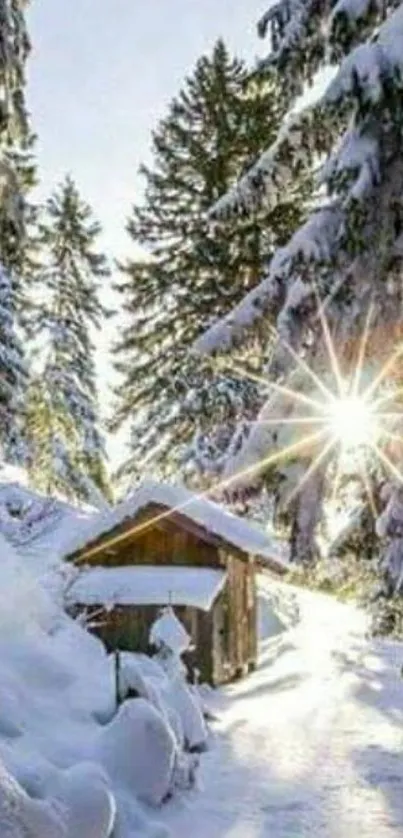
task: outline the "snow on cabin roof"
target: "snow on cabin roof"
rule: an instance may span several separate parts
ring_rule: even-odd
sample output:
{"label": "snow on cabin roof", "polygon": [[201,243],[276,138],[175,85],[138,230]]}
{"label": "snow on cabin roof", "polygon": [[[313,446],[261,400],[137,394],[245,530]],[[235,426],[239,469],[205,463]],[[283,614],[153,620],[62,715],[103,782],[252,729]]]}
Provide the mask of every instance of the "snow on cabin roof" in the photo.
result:
{"label": "snow on cabin roof", "polygon": [[95,515],[61,545],[64,556],[69,556],[87,547],[103,535],[112,531],[126,520],[135,517],[140,510],[152,504],[174,510],[224,541],[246,553],[260,557],[275,564],[279,572],[287,568],[287,555],[282,542],[276,539],[257,526],[233,514],[212,501],[194,494],[183,486],[145,481],[129,497],[113,509]]}
{"label": "snow on cabin roof", "polygon": [[226,579],[226,572],[222,570],[205,568],[163,566],[152,566],[96,567],[86,569],[81,572],[69,589],[68,598],[70,602],[82,605],[102,605],[106,607],[112,607],[116,605],[155,605],[192,606],[208,612],[222,589]]}

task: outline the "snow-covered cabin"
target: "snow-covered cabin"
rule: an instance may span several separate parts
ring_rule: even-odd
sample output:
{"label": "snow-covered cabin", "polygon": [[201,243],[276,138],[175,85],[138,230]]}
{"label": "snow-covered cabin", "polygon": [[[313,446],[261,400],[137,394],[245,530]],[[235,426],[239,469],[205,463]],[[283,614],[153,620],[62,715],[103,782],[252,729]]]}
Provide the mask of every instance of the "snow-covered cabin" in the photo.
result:
{"label": "snow-covered cabin", "polygon": [[94,516],[73,534],[65,548],[65,556],[82,569],[69,590],[70,607],[75,612],[86,610],[90,623],[111,651],[116,649],[148,651],[149,630],[161,607],[170,604],[193,640],[193,659],[187,662],[199,669],[202,679],[214,684],[222,683],[242,674],[255,665],[257,652],[255,564],[257,558],[275,575],[284,574],[286,566],[281,545],[263,531],[208,500],[194,495],[182,487],[145,482],[119,506]]}

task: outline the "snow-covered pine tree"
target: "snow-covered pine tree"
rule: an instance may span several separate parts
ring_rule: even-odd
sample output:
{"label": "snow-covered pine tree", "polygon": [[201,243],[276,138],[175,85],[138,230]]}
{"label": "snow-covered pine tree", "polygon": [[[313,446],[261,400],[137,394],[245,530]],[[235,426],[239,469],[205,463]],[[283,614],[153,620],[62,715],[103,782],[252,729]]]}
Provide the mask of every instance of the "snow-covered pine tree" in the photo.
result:
{"label": "snow-covered pine tree", "polygon": [[26,414],[24,431],[27,449],[27,468],[33,485],[40,491],[49,496],[59,494],[65,497],[77,498],[77,482],[76,465],[71,458],[75,452],[76,444],[72,445],[75,435],[74,427],[65,412],[56,409],[44,375],[32,375],[27,394]]}
{"label": "snow-covered pine tree", "polygon": [[22,443],[21,431],[27,375],[24,360],[23,348],[17,331],[18,290],[15,269],[19,266],[14,260],[23,240],[25,225],[25,204],[20,180],[17,176],[12,157],[12,149],[28,143],[29,131],[25,100],[25,66],[30,47],[24,15],[26,0],[0,0],[0,381],[0,407],[1,411],[0,440],[3,455],[9,460],[20,462],[24,459],[24,447]]}
{"label": "snow-covered pine tree", "polygon": [[17,316],[19,322],[23,328],[29,329],[30,313],[33,306],[33,297],[34,278],[39,268],[39,248],[37,224],[38,218],[38,206],[30,199],[30,193],[37,184],[37,167],[34,153],[35,137],[28,133],[26,136],[6,141],[4,148],[4,157],[10,173],[12,187],[0,207],[0,260],[12,281]]}
{"label": "snow-covered pine tree", "polygon": [[0,418],[0,441],[2,449],[2,455],[9,463],[23,463],[25,458],[25,447],[23,441],[23,421],[27,379],[27,374],[22,345],[16,331],[16,320],[13,287],[12,281],[0,264]]}
{"label": "snow-covered pine tree", "polygon": [[[95,350],[91,332],[100,330],[107,311],[100,302],[100,283],[110,275],[105,256],[96,250],[101,225],[94,221],[91,208],[83,201],[73,180],[68,176],[47,202],[44,217],[40,225],[40,238],[43,250],[43,268],[39,276],[44,300],[37,313],[36,334],[43,339],[44,353],[43,386],[34,386],[33,403],[42,403],[37,419],[37,433],[31,419],[31,439],[39,461],[47,458],[46,475],[53,473],[57,484],[61,473],[67,493],[88,499],[86,477],[107,494],[109,490],[105,464],[105,449],[100,424],[95,362]],[[43,423],[55,428],[55,435],[48,441]],[[44,441],[43,449],[39,453],[40,441]],[[47,413],[52,414],[53,419],[46,419]]]}
{"label": "snow-covered pine tree", "polygon": [[[116,408],[112,426],[113,430],[130,420],[131,439],[125,471],[133,474],[146,460],[164,472],[181,468],[189,475],[194,441],[205,458],[216,458],[228,442],[228,427],[245,411],[256,411],[257,386],[224,372],[212,375],[211,364],[202,365],[189,354],[189,347],[218,313],[227,311],[250,289],[257,285],[274,246],[285,241],[290,230],[301,218],[303,202],[301,181],[275,208],[262,208],[248,216],[230,219],[224,235],[206,217],[208,208],[260,154],[268,137],[274,136],[284,111],[280,90],[263,76],[251,81],[246,64],[231,56],[223,41],[217,42],[211,55],[202,57],[152,136],[152,166],[140,169],[146,186],[143,204],[135,206],[127,226],[132,242],[145,248],[150,259],[133,261],[125,266],[119,287],[127,324],[118,343],[116,369],[123,377],[116,394]],[[205,437],[214,428],[217,432],[212,440]]]}
{"label": "snow-covered pine tree", "polygon": [[[268,380],[285,381],[305,390],[313,387],[309,377],[299,373],[299,382],[295,377],[295,354],[305,358],[322,376],[329,367],[318,310],[317,296],[322,300],[344,376],[348,378],[371,300],[373,308],[372,329],[377,325],[384,335],[379,355],[368,345],[371,363],[380,363],[402,343],[395,333],[402,320],[403,190],[403,4],[395,0],[383,2],[368,0],[339,0],[331,4],[315,0],[282,0],[271,7],[259,24],[261,36],[271,30],[271,51],[263,67],[272,69],[291,106],[319,71],[331,63],[336,71],[316,103],[290,113],[277,138],[232,190],[216,205],[215,214],[221,216],[255,208],[263,195],[274,206],[293,182],[296,173],[319,165],[317,202],[314,210],[303,225],[297,228],[286,246],[276,251],[265,279],[223,319],[218,320],[196,345],[198,353],[221,351],[244,339],[245,331],[263,318],[277,329],[277,346],[267,374]],[[239,454],[227,466],[227,475],[236,474],[242,467],[251,469],[240,484],[249,484],[266,470],[255,465],[289,441],[286,430],[266,423],[273,416],[295,415],[295,403],[282,394],[266,404],[260,418],[267,421],[255,426]],[[327,463],[313,473],[295,500],[293,538],[295,560],[309,559],[314,551],[314,535]],[[393,548],[387,566],[394,585],[399,581],[401,563],[394,560],[396,552]],[[317,451],[305,451],[305,461],[295,466],[295,475],[305,474]]]}

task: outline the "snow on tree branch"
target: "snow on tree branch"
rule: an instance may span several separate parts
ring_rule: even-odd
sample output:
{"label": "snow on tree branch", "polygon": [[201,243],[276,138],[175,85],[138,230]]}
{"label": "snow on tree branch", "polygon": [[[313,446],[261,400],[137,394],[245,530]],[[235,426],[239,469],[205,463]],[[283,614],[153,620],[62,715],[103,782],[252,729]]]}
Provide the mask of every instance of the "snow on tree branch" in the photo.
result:
{"label": "snow on tree branch", "polygon": [[[227,349],[242,336],[243,331],[253,325],[255,321],[270,310],[272,317],[278,316],[284,305],[281,317],[281,324],[285,323],[290,310],[296,307],[297,295],[299,302],[306,294],[306,289],[302,286],[298,269],[293,275],[293,267],[297,260],[314,261],[322,263],[329,261],[336,246],[337,238],[342,228],[342,215],[337,204],[330,204],[319,211],[314,213],[302,227],[298,229],[286,247],[278,250],[272,260],[269,273],[259,286],[251,291],[229,315],[212,326],[194,345],[194,351],[203,354],[209,354],[221,349]],[[296,284],[286,291],[286,280],[290,281],[290,275]]]}
{"label": "snow on tree branch", "polygon": [[[196,342],[195,351],[205,353],[226,349],[240,338],[244,330],[270,309],[273,318],[279,315],[283,301],[287,299],[286,287],[296,279],[293,271],[295,256],[322,264],[340,248],[342,228],[347,230],[349,223],[348,212],[380,186],[385,167],[396,152],[396,144],[393,140],[393,119],[396,119],[401,95],[403,68],[403,5],[401,5],[379,29],[376,39],[355,48],[342,63],[336,76],[327,89],[321,101],[321,107],[333,113],[331,124],[336,125],[335,115],[343,111],[347,100],[351,99],[350,108],[353,114],[346,132],[321,171],[321,181],[342,200],[331,206],[330,214],[336,206],[336,226],[329,230],[329,207],[325,205],[321,210],[315,212],[302,228],[295,233],[286,247],[278,251],[273,258],[268,276],[223,320],[216,323]],[[283,173],[280,151],[288,140],[286,128],[278,141],[243,178],[235,189],[216,206],[214,213],[227,213],[242,202],[247,206],[251,204],[252,194],[261,188],[263,182],[278,189],[286,183]],[[297,156],[298,139],[297,123],[290,123],[293,139],[288,149],[288,158]],[[379,118],[375,120],[369,108],[376,105],[379,109]],[[307,151],[312,159],[312,144]],[[293,169],[289,162],[288,173]]]}

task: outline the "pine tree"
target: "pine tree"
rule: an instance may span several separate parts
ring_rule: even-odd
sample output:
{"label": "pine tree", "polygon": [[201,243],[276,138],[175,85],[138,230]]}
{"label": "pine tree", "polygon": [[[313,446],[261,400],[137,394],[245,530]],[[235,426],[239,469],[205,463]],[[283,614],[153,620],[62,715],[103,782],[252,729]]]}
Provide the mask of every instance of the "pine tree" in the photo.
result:
{"label": "pine tree", "polygon": [[17,141],[7,140],[4,149],[4,156],[10,175],[10,189],[5,200],[0,206],[0,260],[12,281],[17,319],[23,328],[29,328],[30,314],[33,305],[32,301],[34,278],[39,268],[39,248],[37,224],[38,218],[38,207],[30,200],[30,193],[37,184],[37,168],[33,150],[36,138],[31,133]]}
{"label": "pine tree", "polygon": [[24,458],[24,447],[22,443],[22,431],[25,391],[27,379],[23,348],[18,335],[17,323],[18,317],[18,289],[14,268],[19,267],[17,256],[24,236],[25,206],[20,180],[16,173],[13,159],[13,149],[23,147],[28,143],[29,129],[25,101],[25,66],[30,47],[24,16],[26,4],[23,0],[1,0],[0,5],[0,266],[0,401],[2,418],[0,436],[4,456],[9,460],[21,462]]}
{"label": "pine tree", "polygon": [[[44,494],[52,495],[59,494],[73,498],[77,497],[77,477],[74,465],[71,460],[70,453],[76,446],[71,446],[71,440],[74,436],[74,428],[64,412],[56,410],[48,388],[45,376],[41,375],[32,375],[29,386],[27,396],[26,417],[24,429],[27,448],[27,466],[33,485]],[[69,439],[69,449],[66,448],[65,439]]]}
{"label": "pine tree", "polygon": [[52,479],[57,487],[62,480],[65,493],[80,497],[87,496],[86,482],[87,478],[105,492],[109,492],[105,466],[104,440],[100,428],[94,345],[91,332],[100,330],[107,312],[100,301],[100,282],[110,276],[105,256],[95,250],[101,227],[93,220],[91,208],[82,200],[72,179],[68,177],[47,202],[44,218],[40,225],[40,237],[43,250],[43,269],[39,278],[43,295],[42,305],[38,311],[36,333],[44,344],[43,384],[36,382],[31,390],[31,421],[28,433],[31,441],[34,472],[42,471],[49,487]]}
{"label": "pine tree", "polygon": [[[195,339],[219,312],[226,311],[260,281],[265,261],[269,258],[274,246],[285,241],[290,227],[301,219],[303,200],[296,187],[279,207],[264,207],[249,217],[241,215],[226,225],[226,236],[206,218],[209,207],[261,153],[268,132],[274,134],[284,108],[277,88],[264,78],[250,79],[248,69],[240,60],[231,57],[223,41],[218,41],[211,56],[202,57],[169,108],[167,117],[161,121],[152,137],[153,164],[140,170],[146,186],[144,202],[134,207],[127,229],[133,243],[147,249],[150,259],[126,264],[118,288],[122,297],[126,323],[117,348],[116,370],[124,377],[117,391],[116,409],[112,425],[115,430],[129,419],[131,427],[130,455],[124,469],[133,475],[145,461],[164,472],[185,467],[185,460],[196,446],[205,458],[216,459],[228,438],[228,425],[244,410],[250,411],[261,394],[255,383],[241,381],[227,372],[212,376],[210,365],[201,366],[188,351]],[[216,431],[212,440],[208,437],[211,430]]]}
{"label": "pine tree", "polygon": [[[349,385],[370,304],[372,333],[376,329],[382,334],[382,341],[369,340],[366,350],[374,370],[392,357],[383,376],[384,382],[401,353],[403,222],[403,3],[394,1],[382,3],[337,1],[334,5],[310,0],[281,0],[270,9],[259,25],[261,36],[270,28],[272,51],[263,66],[274,73],[290,106],[329,60],[338,68],[317,102],[289,115],[274,143],[215,209],[219,217],[255,207],[264,193],[273,204],[282,199],[297,173],[319,166],[317,204],[305,223],[296,229],[286,246],[275,253],[263,282],[224,319],[219,319],[195,346],[199,353],[227,350],[262,318],[277,329],[277,343],[268,372],[268,382],[285,380],[301,392],[318,395],[311,377],[294,365],[297,356],[305,358],[322,379],[329,368],[323,322],[318,313],[318,299],[323,301],[328,327],[336,347],[342,375]],[[328,462],[322,459],[320,468],[310,470],[318,448],[290,456],[282,471],[275,465],[270,471],[271,480],[290,484],[293,476],[309,478],[294,499],[292,536],[293,558],[308,561],[315,553],[314,532],[325,487]],[[294,440],[287,429],[269,424],[276,415],[293,419],[299,411],[284,390],[264,406],[260,419],[236,457],[227,463],[227,477],[247,467],[246,479],[237,481],[239,489],[267,474],[264,459]],[[401,578],[403,551],[400,528],[391,522],[382,531],[392,541],[385,567],[393,589]]]}

